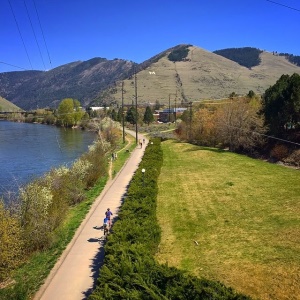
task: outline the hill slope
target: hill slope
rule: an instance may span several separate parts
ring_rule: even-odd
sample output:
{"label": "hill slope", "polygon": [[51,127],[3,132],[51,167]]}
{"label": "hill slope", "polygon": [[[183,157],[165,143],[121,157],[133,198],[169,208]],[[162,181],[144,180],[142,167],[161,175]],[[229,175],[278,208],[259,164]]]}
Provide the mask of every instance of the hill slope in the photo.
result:
{"label": "hill slope", "polygon": [[11,112],[20,111],[21,109],[17,106],[5,99],[0,96],[0,113],[3,112]]}
{"label": "hill slope", "polygon": [[25,71],[0,73],[0,95],[24,109],[29,109],[39,107],[54,107],[64,98],[70,97],[80,100],[83,105],[87,103],[97,95],[99,91],[104,89],[111,85],[114,81],[126,78],[133,68],[134,63],[120,59],[110,60],[102,58],[94,58],[90,60],[82,62],[73,62],[56,68],[46,72],[42,71]]}
{"label": "hill slope", "polygon": [[[230,93],[234,92],[241,95],[245,95],[251,90],[260,94],[277,81],[282,74],[287,74],[300,73],[300,67],[293,64],[283,57],[273,55],[267,52],[262,52],[259,57],[262,63],[250,69],[240,65],[233,61],[218,55],[194,46],[188,46],[189,51],[187,57],[184,61],[172,62],[167,58],[170,52],[165,52],[157,61],[149,65],[137,74],[138,98],[139,103],[153,103],[158,100],[162,103],[168,104],[169,94],[173,105],[177,93],[177,103],[193,101],[198,101],[204,99],[215,99],[227,97]],[[120,102],[121,98],[121,85],[120,83],[112,90],[108,90],[98,96],[98,104],[103,101],[107,102],[112,101]],[[124,81],[124,103],[130,104],[134,98],[134,77]]]}
{"label": "hill slope", "polygon": [[121,80],[124,80],[124,102],[129,105],[134,99],[135,91],[133,73],[135,67],[137,71],[138,95],[138,102],[144,104],[149,102],[154,103],[157,99],[161,103],[167,104],[170,98],[173,105],[176,97],[177,104],[184,102],[223,98],[234,92],[240,95],[245,95],[251,90],[260,94],[277,81],[282,74],[300,73],[300,67],[288,61],[285,57],[266,52],[257,53],[259,64],[250,69],[222,56],[191,45],[178,45],[160,53],[140,64],[120,59],[108,60],[104,58],[95,58],[82,62],[73,62],[56,68],[46,72],[42,71],[24,71],[0,73],[0,95],[23,109],[30,109],[38,107],[55,107],[64,98],[70,97],[78,99],[83,106],[90,105],[101,105],[121,102]]}

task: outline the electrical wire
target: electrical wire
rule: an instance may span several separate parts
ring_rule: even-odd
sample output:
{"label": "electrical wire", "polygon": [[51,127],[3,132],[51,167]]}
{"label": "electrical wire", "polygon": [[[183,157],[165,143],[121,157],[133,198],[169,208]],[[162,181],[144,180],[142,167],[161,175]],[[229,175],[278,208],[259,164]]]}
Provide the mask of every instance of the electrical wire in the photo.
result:
{"label": "electrical wire", "polygon": [[265,0],[268,2],[281,6],[294,10],[300,12],[300,9],[294,8],[280,3],[273,1],[269,0]]}
{"label": "electrical wire", "polygon": [[26,1],[24,0],[24,4],[26,9],[27,15],[30,22],[31,28],[33,32],[34,37],[39,51],[42,62],[45,70],[46,70],[46,68],[43,57],[41,51],[37,38],[35,33],[31,19],[29,13],[28,8],[26,4]]}
{"label": "electrical wire", "polygon": [[14,67],[27,71],[29,69],[25,69],[25,68],[14,65],[4,62],[0,61],[1,64],[3,64]]}
{"label": "electrical wire", "polygon": [[42,28],[39,16],[35,2],[35,0],[33,0],[34,5],[37,16],[39,23],[39,24],[42,34],[45,45],[45,47],[47,51],[48,56],[51,68],[53,68],[52,65],[51,59],[50,56],[47,45],[43,30],[43,28]]}
{"label": "electrical wire", "polygon": [[223,124],[224,126],[234,128],[240,130],[241,130],[248,133],[260,135],[268,138],[277,140],[288,143],[293,144],[299,146],[300,146],[300,143],[298,143],[290,141],[276,137],[272,136],[257,132],[253,130],[252,131],[250,130],[243,129],[239,127],[226,124]]}
{"label": "electrical wire", "polygon": [[32,65],[27,49],[25,43],[20,30],[16,17],[11,4],[10,0],[8,0],[13,16],[18,30],[20,36],[24,47],[25,51],[27,55],[28,60],[30,64],[32,71],[33,69]]}

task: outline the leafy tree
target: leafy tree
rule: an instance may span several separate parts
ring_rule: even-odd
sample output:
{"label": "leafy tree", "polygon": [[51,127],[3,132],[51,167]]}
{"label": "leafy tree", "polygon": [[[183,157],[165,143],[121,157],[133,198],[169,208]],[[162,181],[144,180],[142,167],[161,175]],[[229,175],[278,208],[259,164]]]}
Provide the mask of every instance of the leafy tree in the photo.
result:
{"label": "leafy tree", "polygon": [[148,124],[148,125],[152,122],[154,121],[154,117],[150,107],[148,106],[147,105],[145,112],[143,120],[143,122]]}
{"label": "leafy tree", "polygon": [[80,108],[80,103],[78,100],[70,98],[66,98],[61,101],[58,108],[58,119],[61,123],[63,126],[68,127],[76,125],[81,119],[83,117],[84,113]]}
{"label": "leafy tree", "polygon": [[266,90],[262,100],[262,109],[261,111],[265,118],[265,123],[269,128],[270,134],[281,135],[287,131],[299,128],[300,116],[300,75],[295,73],[291,76],[287,75],[282,75],[278,81],[272,86]]}
{"label": "leafy tree", "polygon": [[264,121],[262,117],[258,115],[258,103],[250,102],[243,99],[241,100],[234,101],[221,107],[217,112],[215,116],[216,118],[216,126],[218,142],[228,146],[230,150],[234,151],[241,150],[245,150],[250,151],[263,142],[262,136],[260,134],[266,132],[263,123]]}

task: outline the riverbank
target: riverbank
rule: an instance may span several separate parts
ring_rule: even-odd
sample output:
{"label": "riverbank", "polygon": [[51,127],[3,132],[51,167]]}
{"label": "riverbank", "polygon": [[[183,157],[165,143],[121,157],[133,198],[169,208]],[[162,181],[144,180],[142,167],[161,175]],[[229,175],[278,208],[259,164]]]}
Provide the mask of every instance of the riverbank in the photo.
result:
{"label": "riverbank", "polygon": [[[23,194],[22,207],[26,202],[26,215],[23,209],[19,219],[17,215],[11,215],[17,222],[18,226],[14,226],[14,230],[21,233],[19,243],[15,244],[8,244],[23,250],[18,254],[23,257],[18,263],[22,263],[22,267],[13,267],[16,265],[6,265],[5,269],[0,269],[0,274],[2,281],[0,292],[0,299],[26,299],[35,292],[61,253],[68,243],[96,197],[100,194],[108,179],[108,161],[111,150],[115,151],[118,143],[120,150],[123,145],[120,138],[118,142],[111,148],[108,143],[103,140],[99,141],[91,146],[88,153],[86,153],[68,169],[64,167],[52,171],[44,177],[33,182],[26,188]],[[124,162],[129,155],[129,151],[119,154],[119,160]],[[6,246],[6,253],[13,253]],[[5,244],[0,240],[0,247]],[[2,257],[5,253],[0,249]],[[33,188],[35,193],[29,192]],[[37,187],[41,185],[41,190]]]}

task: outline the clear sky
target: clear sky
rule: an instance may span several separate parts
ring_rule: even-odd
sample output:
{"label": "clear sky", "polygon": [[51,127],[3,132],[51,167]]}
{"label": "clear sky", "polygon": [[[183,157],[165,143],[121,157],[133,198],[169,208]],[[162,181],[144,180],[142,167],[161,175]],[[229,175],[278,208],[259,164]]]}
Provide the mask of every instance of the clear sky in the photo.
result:
{"label": "clear sky", "polygon": [[262,50],[284,52],[300,56],[300,43],[299,39],[300,25],[300,0],[277,0],[273,2],[265,0],[131,0],[0,0],[0,72],[17,71],[24,69],[47,70],[74,61],[82,61],[97,57],[101,57],[109,59],[120,58],[140,63],[169,48],[179,44],[191,44],[210,51],[235,47],[254,47]]}

